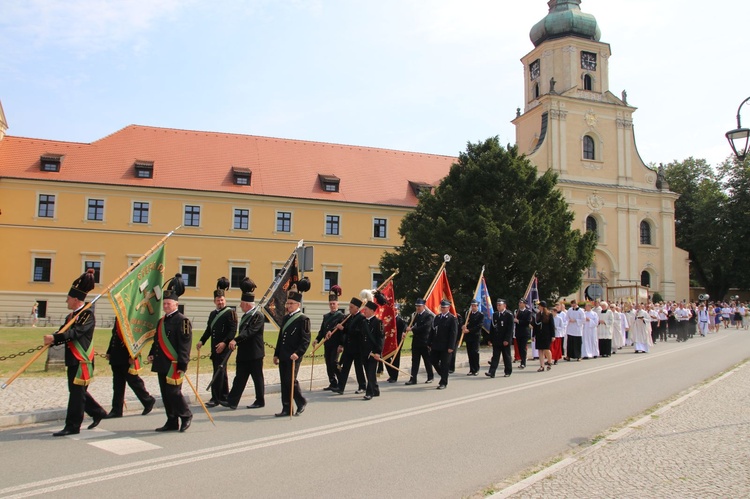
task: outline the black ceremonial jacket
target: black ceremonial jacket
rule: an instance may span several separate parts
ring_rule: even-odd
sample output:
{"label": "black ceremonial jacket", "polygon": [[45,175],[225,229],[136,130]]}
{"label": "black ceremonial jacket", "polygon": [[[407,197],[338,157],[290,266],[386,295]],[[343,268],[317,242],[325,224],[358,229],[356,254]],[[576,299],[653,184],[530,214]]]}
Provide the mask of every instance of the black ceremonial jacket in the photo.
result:
{"label": "black ceremonial jacket", "polygon": [[[235,336],[237,329],[237,318],[235,310],[227,306],[220,310],[213,310],[209,316],[206,329],[200,340],[204,345],[210,336],[211,340],[211,359],[222,356],[216,353],[216,348],[219,343],[225,343],[228,347],[228,344]],[[214,320],[219,315],[218,319]]]}
{"label": "black ceremonial jacket", "polygon": [[265,357],[264,332],[264,315],[259,311],[253,313],[254,309],[244,314],[240,321],[238,334],[234,339],[237,344],[237,354],[236,361],[240,362],[261,359]]}
{"label": "black ceremonial jacket", "polygon": [[300,359],[304,355],[311,341],[310,324],[310,319],[299,310],[291,315],[288,314],[283,317],[275,351],[274,356],[279,358],[280,362],[290,362],[290,357],[295,352]]}
{"label": "black ceremonial jacket", "polygon": [[192,326],[190,320],[178,311],[173,312],[173,313],[162,318],[162,323],[158,326],[150,352],[148,356],[153,356],[152,367],[152,372],[156,372],[162,374],[167,374],[171,366],[171,362],[162,349],[160,343],[158,328],[163,327],[163,333],[167,338],[176,351],[177,357],[177,362],[176,369],[182,371],[186,371],[190,356],[192,344]]}
{"label": "black ceremonial jacket", "polygon": [[[53,336],[55,345],[65,344],[76,339],[83,349],[87,350],[91,344],[95,327],[95,317],[93,312],[90,308],[83,311],[76,317],[75,321],[68,330],[62,333],[54,333]],[[75,357],[70,348],[65,348],[65,365],[71,367],[79,366],[79,362]],[[74,315],[76,311],[67,315],[64,324],[68,322]]]}

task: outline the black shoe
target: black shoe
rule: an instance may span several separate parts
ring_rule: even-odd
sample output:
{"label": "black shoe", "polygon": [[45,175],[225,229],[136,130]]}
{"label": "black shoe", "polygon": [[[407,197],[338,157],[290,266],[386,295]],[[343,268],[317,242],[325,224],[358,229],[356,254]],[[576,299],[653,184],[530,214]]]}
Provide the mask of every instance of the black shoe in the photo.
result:
{"label": "black shoe", "polygon": [[519,364],[519,369],[525,369],[526,367],[526,365],[525,364],[521,364],[520,366]]}
{"label": "black shoe", "polygon": [[368,401],[372,399],[374,397],[371,395],[366,395],[362,398],[365,400],[369,400]]}
{"label": "black shoe", "polygon": [[237,409],[237,405],[236,404],[234,405],[231,404],[227,401],[221,400],[219,403],[221,406],[229,408],[232,410],[236,410]]}
{"label": "black shoe", "polygon": [[327,391],[331,391],[336,389],[336,385],[333,385],[333,384],[326,387],[322,390]]}
{"label": "black shoe", "polygon": [[155,398],[151,398],[150,400],[145,403],[144,404],[144,408],[142,412],[142,415],[146,415],[150,413],[154,407],[156,402]]}
{"label": "black shoe", "polygon": [[425,384],[429,384],[433,382],[433,378],[430,378],[426,380],[425,383]]}
{"label": "black shoe", "polygon": [[61,430],[52,434],[55,437],[66,436],[68,435],[79,434],[80,430],[72,429],[66,427]]}
{"label": "black shoe", "polygon": [[307,402],[306,402],[302,404],[304,405],[298,406],[295,416],[299,416],[300,415],[305,411],[307,404]]}
{"label": "black shoe", "polygon": [[256,401],[251,405],[247,406],[248,409],[255,409],[264,407],[265,405],[264,403],[260,403]]}
{"label": "black shoe", "polygon": [[172,422],[168,421],[165,425],[159,428],[156,428],[155,431],[160,432],[173,431],[177,431],[179,428],[176,422]]}
{"label": "black shoe", "polygon": [[275,417],[288,417],[290,416],[290,412],[285,410],[280,411],[282,412],[276,413],[275,412]]}
{"label": "black shoe", "polygon": [[191,422],[192,422],[193,417],[191,414],[191,416],[183,418],[182,417],[181,425],[179,429],[179,432],[184,432],[191,426]]}
{"label": "black shoe", "polygon": [[509,377],[512,375],[510,374],[504,374],[504,377]]}
{"label": "black shoe", "polygon": [[488,372],[485,372],[485,376],[492,378],[496,377],[495,376],[495,375]]}
{"label": "black shoe", "polygon": [[449,374],[453,374],[455,371],[453,370],[449,370]]}
{"label": "black shoe", "polygon": [[416,380],[412,380],[414,379],[408,381],[404,384],[407,385],[413,385],[417,384]]}
{"label": "black shoe", "polygon": [[97,416],[93,418],[93,421],[88,427],[89,430],[96,428],[102,420],[102,419],[106,418],[106,414],[104,415]]}
{"label": "black shoe", "polygon": [[386,381],[389,383],[396,383],[397,381],[398,380],[394,378],[390,378]]}
{"label": "black shoe", "polygon": [[330,393],[335,394],[342,395],[344,394],[344,390],[342,389],[334,389],[330,391],[332,392]]}
{"label": "black shoe", "polygon": [[446,388],[447,388],[447,386],[442,384],[439,384],[437,388],[437,390],[442,390]]}
{"label": "black shoe", "polygon": [[365,391],[367,390],[359,388],[361,389],[356,390],[355,393],[356,394],[361,394],[367,392]]}
{"label": "black shoe", "polygon": [[124,415],[122,413],[114,412],[116,411],[112,410],[103,418],[105,419],[109,419],[120,418]]}
{"label": "black shoe", "polygon": [[217,407],[219,404],[220,403],[214,400],[210,400],[204,405],[208,408],[210,408]]}

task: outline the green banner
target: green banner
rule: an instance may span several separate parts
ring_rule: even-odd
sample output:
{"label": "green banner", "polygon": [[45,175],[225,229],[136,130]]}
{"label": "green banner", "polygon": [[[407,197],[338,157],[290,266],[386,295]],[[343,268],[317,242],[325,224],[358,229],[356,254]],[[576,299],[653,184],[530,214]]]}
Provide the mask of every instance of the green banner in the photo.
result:
{"label": "green banner", "polygon": [[146,343],[155,336],[157,324],[162,314],[161,298],[164,279],[164,259],[165,249],[163,244],[147,258],[110,291],[109,296],[122,331],[123,340],[132,357],[136,357]]}

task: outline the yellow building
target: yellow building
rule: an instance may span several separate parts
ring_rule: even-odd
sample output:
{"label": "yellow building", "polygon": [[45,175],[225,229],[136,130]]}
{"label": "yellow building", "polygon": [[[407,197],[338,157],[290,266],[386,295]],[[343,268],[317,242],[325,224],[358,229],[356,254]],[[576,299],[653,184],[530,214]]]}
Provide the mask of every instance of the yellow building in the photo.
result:
{"label": "yellow building", "polygon": [[551,0],[548,15],[532,28],[530,36],[535,48],[521,59],[524,66],[525,109],[514,120],[518,147],[542,172],[550,168],[559,174],[559,186],[574,213],[577,229],[597,231],[599,239],[594,263],[584,276],[584,285],[575,298],[606,293],[606,288],[640,284],[670,300],[689,299],[688,253],[675,246],[674,203],[678,197],[653,169],[647,168],[636,150],[633,128],[633,115],[636,109],[628,103],[625,91],[620,98],[610,93],[608,72],[611,53],[609,45],[600,41],[600,30],[594,17],[579,10],[580,0]]}

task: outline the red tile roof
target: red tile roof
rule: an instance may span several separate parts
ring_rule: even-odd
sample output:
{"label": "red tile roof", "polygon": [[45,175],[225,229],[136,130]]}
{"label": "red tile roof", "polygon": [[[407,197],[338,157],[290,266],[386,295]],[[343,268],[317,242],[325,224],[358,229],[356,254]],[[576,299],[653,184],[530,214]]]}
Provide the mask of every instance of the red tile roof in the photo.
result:
{"label": "red tile roof", "polygon": [[[456,159],[452,157],[365,147],[224,133],[193,131],[131,125],[89,144],[7,136],[0,142],[0,177],[64,181],[239,193],[384,205],[415,206],[417,201],[408,181],[413,181],[435,185],[445,176]],[[64,155],[59,173],[40,172],[40,157],[46,154]],[[334,175],[340,179],[340,192],[323,192],[317,174]],[[231,167],[248,168],[252,171],[251,186],[235,185]],[[152,179],[135,178],[135,161],[154,163]]]}

